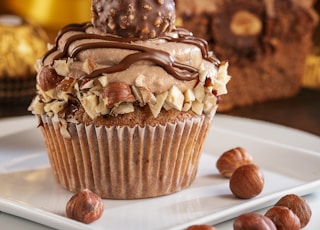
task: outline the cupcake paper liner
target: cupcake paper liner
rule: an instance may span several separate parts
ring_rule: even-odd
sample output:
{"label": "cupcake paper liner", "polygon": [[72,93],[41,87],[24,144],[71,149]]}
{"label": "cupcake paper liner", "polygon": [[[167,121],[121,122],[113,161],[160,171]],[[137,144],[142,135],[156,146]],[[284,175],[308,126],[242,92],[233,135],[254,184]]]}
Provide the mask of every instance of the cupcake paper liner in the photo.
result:
{"label": "cupcake paper liner", "polygon": [[77,192],[82,189],[87,188],[104,198],[117,199],[130,199],[154,197],[170,194],[181,190],[189,186],[194,180],[197,172],[202,146],[214,114],[197,116],[188,120],[153,126],[147,125],[143,127],[139,126],[109,127],[68,123],[68,128],[71,138],[64,138],[60,131],[61,124],[44,115],[39,116],[42,131],[51,165],[53,175],[60,184],[70,191]]}

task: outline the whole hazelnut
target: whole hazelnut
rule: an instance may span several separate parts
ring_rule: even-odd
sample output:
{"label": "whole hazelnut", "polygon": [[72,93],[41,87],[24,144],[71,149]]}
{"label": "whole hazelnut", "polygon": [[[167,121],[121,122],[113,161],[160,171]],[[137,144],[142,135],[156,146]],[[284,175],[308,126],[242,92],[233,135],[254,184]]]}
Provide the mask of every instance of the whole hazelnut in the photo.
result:
{"label": "whole hazelnut", "polygon": [[37,81],[39,85],[42,90],[47,91],[54,88],[62,81],[63,77],[58,75],[56,71],[53,67],[49,66],[44,66],[41,70],[37,77]]}
{"label": "whole hazelnut", "polygon": [[220,156],[216,163],[216,166],[220,173],[226,177],[230,178],[234,171],[235,170],[239,167],[243,165],[252,163],[253,162],[253,158],[252,157],[244,148],[240,147],[236,147],[225,152]]}
{"label": "whole hazelnut", "polygon": [[287,207],[293,211],[298,217],[300,220],[300,227],[302,228],[306,226],[309,223],[312,213],[311,209],[309,205],[306,201],[306,200],[299,196],[295,194],[288,194],[280,199],[275,205],[276,206],[283,206]]}
{"label": "whole hazelnut", "polygon": [[216,228],[210,225],[206,225],[205,224],[201,225],[194,225],[190,226],[185,230],[216,230]]}
{"label": "whole hazelnut", "polygon": [[277,229],[275,225],[272,221],[272,220],[267,217],[260,214],[251,212],[252,213],[246,213],[241,215],[237,217],[233,223],[233,229],[236,230],[257,230],[255,229],[264,230],[277,230]]}
{"label": "whole hazelnut", "polygon": [[249,164],[241,166],[235,170],[230,179],[229,184],[230,189],[235,196],[239,198],[246,199],[252,198],[258,195],[262,192],[264,185],[264,176],[261,169],[256,165],[254,164]]}
{"label": "whole hazelnut", "polygon": [[265,216],[269,218],[273,221],[277,228],[277,230],[299,230],[300,228],[300,221],[297,215],[293,213],[293,211],[288,208],[284,206],[275,206],[271,208],[266,212]]}
{"label": "whole hazelnut", "polygon": [[66,216],[71,219],[72,219],[88,224],[100,218],[101,217],[104,210],[104,205],[102,200],[100,197],[89,190],[88,189],[84,189],[71,197],[66,206]]}

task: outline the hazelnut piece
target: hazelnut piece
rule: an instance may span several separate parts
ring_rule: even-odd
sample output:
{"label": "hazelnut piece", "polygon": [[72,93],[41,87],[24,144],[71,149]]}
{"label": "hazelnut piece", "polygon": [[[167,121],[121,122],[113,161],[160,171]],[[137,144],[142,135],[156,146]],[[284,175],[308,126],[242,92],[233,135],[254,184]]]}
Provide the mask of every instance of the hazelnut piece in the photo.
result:
{"label": "hazelnut piece", "polygon": [[114,106],[123,102],[134,102],[135,100],[135,98],[131,91],[131,87],[126,84],[122,82],[113,82],[104,87],[103,88],[101,93],[104,100],[106,100],[108,108],[110,108]]}
{"label": "hazelnut piece", "polygon": [[37,77],[37,80],[39,85],[42,90],[47,91],[54,88],[62,81],[63,77],[57,74],[56,70],[53,67],[49,66],[44,66],[41,70]]}
{"label": "hazelnut piece", "polygon": [[252,213],[246,213],[241,215],[236,218],[233,224],[233,229],[236,230],[257,230],[255,229],[264,230],[277,230],[276,226],[275,225],[270,218],[267,217],[260,214],[251,212]]}
{"label": "hazelnut piece", "polygon": [[243,165],[252,163],[253,162],[253,158],[252,157],[246,150],[241,147],[237,147],[229,150],[223,153],[219,158],[216,163],[216,166],[220,173],[226,177],[230,178],[234,171],[235,170],[239,167]]}
{"label": "hazelnut piece", "polygon": [[309,205],[306,201],[306,200],[299,196],[294,194],[288,194],[280,199],[275,205],[276,206],[283,206],[287,207],[293,211],[298,217],[300,220],[300,227],[302,228],[306,226],[309,223],[312,213],[311,209]]}
{"label": "hazelnut piece", "polygon": [[216,230],[216,228],[210,225],[206,225],[205,224],[201,225],[194,225],[190,226],[185,230]]}
{"label": "hazelnut piece", "polygon": [[261,21],[258,16],[248,11],[244,10],[240,10],[233,15],[230,25],[230,30],[234,35],[241,36],[252,36],[260,34],[262,30],[263,26]]}
{"label": "hazelnut piece", "polygon": [[75,83],[76,80],[73,78],[64,78],[57,86],[56,88],[58,92],[71,92],[72,88]]}
{"label": "hazelnut piece", "polygon": [[265,216],[269,218],[273,221],[277,228],[277,230],[289,230],[287,229],[294,230],[299,230],[300,228],[300,221],[297,215],[293,213],[293,211],[288,208],[284,206],[275,206],[271,208],[266,212]]}
{"label": "hazelnut piece", "polygon": [[99,196],[87,189],[84,189],[71,197],[66,206],[66,216],[71,219],[72,219],[88,224],[100,218],[101,217],[104,210],[104,205],[102,200]]}
{"label": "hazelnut piece", "polygon": [[253,164],[249,164],[241,166],[235,170],[230,179],[229,184],[231,190],[234,195],[239,198],[246,199],[252,198],[258,195],[262,192],[264,185],[264,176],[261,170],[257,165]]}

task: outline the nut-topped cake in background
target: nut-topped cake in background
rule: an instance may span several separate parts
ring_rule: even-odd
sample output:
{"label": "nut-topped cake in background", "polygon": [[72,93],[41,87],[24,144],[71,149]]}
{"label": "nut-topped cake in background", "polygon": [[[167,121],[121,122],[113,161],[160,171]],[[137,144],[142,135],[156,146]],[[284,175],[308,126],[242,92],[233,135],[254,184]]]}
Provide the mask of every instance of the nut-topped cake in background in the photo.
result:
{"label": "nut-topped cake in background", "polygon": [[313,8],[314,0],[254,0],[250,1],[244,0],[176,0],[177,16],[181,25],[194,32],[195,36],[202,37],[209,41],[210,47],[214,50],[217,57],[224,60],[228,60],[230,64],[229,72],[233,78],[228,86],[229,92],[223,99],[218,111],[225,111],[236,107],[250,105],[256,103],[293,96],[301,89],[306,58],[312,43],[312,34],[317,21],[317,16]]}
{"label": "nut-topped cake in background", "polygon": [[226,85],[230,78],[227,72],[228,63],[219,61],[209,49],[206,40],[195,37],[187,30],[175,27],[175,3],[171,0],[127,1],[92,0],[92,22],[68,25],[59,32],[56,42],[37,64],[37,95],[30,106],[30,110],[38,117],[54,175],[58,182],[64,187],[74,192],[84,189],[89,189],[104,198],[127,199],[153,197],[174,193],[189,186],[195,178],[203,142],[222,95],[227,93]]}

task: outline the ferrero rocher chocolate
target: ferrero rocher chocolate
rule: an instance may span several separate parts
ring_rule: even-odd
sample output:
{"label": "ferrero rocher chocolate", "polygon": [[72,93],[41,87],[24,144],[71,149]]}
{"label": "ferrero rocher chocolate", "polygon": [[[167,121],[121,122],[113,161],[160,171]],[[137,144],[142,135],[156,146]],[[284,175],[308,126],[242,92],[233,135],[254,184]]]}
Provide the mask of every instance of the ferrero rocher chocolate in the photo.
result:
{"label": "ferrero rocher chocolate", "polygon": [[34,64],[37,59],[47,50],[47,36],[45,32],[40,28],[36,26],[30,24],[25,21],[21,18],[13,15],[4,15],[0,17],[0,55],[1,59],[0,64],[0,78],[8,77],[13,78],[20,77],[25,78],[35,75]]}
{"label": "ferrero rocher chocolate", "polygon": [[0,117],[5,116],[15,116],[28,114],[27,107],[35,93],[35,77],[36,73],[34,65],[36,61],[47,48],[46,44],[48,40],[45,32],[40,28],[27,22],[21,18],[14,15],[2,15],[0,18]]}
{"label": "ferrero rocher chocolate", "polygon": [[[91,0],[25,0],[0,0],[0,12],[4,12],[13,14],[18,15],[22,17],[31,23],[35,23],[39,25],[47,31],[51,36],[55,36],[59,29],[67,24],[72,23],[85,21],[90,19],[90,10]],[[72,9],[72,12],[69,10]]]}
{"label": "ferrero rocher chocolate", "polygon": [[167,32],[169,32],[173,29],[175,21],[175,4],[173,0],[143,0],[139,1],[133,0],[118,1],[108,0],[92,0],[92,23],[102,31],[124,37],[136,37],[144,39],[154,38]]}

